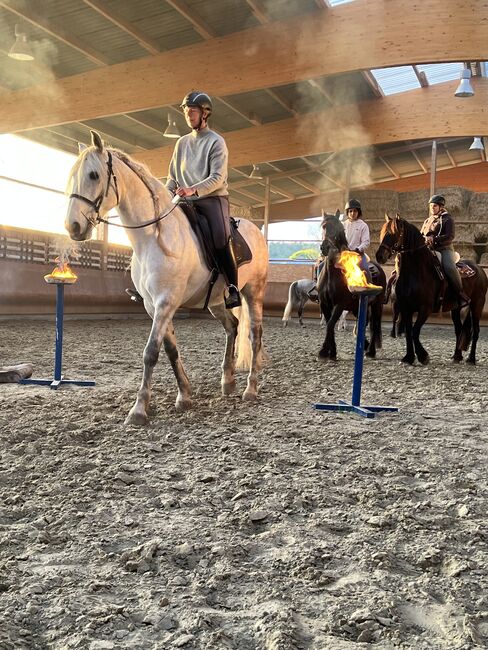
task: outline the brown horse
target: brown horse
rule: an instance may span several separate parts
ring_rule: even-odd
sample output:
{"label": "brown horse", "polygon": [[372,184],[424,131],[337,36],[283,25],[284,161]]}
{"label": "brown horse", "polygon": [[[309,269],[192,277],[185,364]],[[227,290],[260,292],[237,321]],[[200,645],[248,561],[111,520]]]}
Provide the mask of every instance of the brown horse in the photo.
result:
{"label": "brown horse", "polygon": [[[395,289],[395,299],[405,331],[407,351],[401,362],[413,364],[416,358],[424,365],[429,362],[429,355],[420,342],[420,331],[430,314],[439,309],[443,281],[439,275],[436,257],[426,245],[423,236],[415,226],[398,216],[391,218],[386,214],[386,221],[380,233],[380,245],[376,253],[376,258],[379,263],[383,264],[395,253],[398,272]],[[470,298],[469,308],[460,309],[454,306],[457,302],[449,287],[443,298],[443,311],[450,310],[455,329],[456,345],[452,359],[456,362],[462,361],[462,352],[467,350],[471,341],[471,348],[466,362],[476,364],[476,347],[479,336],[480,322],[488,285],[488,280],[483,270],[471,260],[465,260],[464,264],[468,265],[475,273],[470,277],[463,277],[463,290]],[[418,316],[413,324],[413,317],[416,312]],[[467,310],[463,320],[461,315]]]}

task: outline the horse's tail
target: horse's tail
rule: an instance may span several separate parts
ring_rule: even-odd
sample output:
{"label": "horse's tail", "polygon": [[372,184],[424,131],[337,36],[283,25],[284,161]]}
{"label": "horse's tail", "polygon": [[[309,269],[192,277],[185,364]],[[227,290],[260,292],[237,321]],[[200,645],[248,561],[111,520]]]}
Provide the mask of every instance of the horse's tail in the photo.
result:
{"label": "horse's tail", "polygon": [[[236,370],[249,370],[251,366],[252,351],[250,337],[250,319],[249,308],[247,302],[244,298],[238,314],[239,321],[238,332],[236,342],[236,351],[237,355],[236,362]],[[258,371],[265,365],[265,363],[268,357],[261,341],[261,345],[256,362]]]}
{"label": "horse's tail", "polygon": [[462,351],[468,351],[472,338],[473,334],[473,323],[471,311],[469,308],[468,312],[462,324],[462,328],[461,330],[459,344]]}
{"label": "horse's tail", "polygon": [[294,297],[295,297],[297,281],[295,281],[290,284],[288,295],[288,301],[285,307],[282,320],[286,326],[290,317],[295,304]]}

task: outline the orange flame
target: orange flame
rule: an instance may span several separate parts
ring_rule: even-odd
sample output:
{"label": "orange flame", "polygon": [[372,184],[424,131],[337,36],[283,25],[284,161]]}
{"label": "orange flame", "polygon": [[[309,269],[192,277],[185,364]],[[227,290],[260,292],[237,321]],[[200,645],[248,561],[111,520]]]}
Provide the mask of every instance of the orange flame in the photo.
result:
{"label": "orange flame", "polygon": [[78,276],[72,271],[67,262],[61,262],[59,259],[57,265],[50,274],[44,276],[44,279],[48,282],[59,281],[63,281],[69,283],[74,283],[77,279]]}
{"label": "orange flame", "polygon": [[353,251],[345,250],[341,254],[336,265],[343,270],[348,287],[363,287],[381,289],[379,286],[368,283],[365,272],[360,268],[359,264],[361,261],[361,255]]}

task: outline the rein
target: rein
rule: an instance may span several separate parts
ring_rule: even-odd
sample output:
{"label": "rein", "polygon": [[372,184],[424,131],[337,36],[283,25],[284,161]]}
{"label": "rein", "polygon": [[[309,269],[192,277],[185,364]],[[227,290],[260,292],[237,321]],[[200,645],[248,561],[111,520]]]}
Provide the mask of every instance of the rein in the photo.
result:
{"label": "rein", "polygon": [[[107,164],[107,184],[105,192],[103,190],[94,201],[82,195],[74,193],[70,194],[69,198],[75,198],[85,202],[93,208],[96,214],[96,218],[91,218],[82,212],[83,215],[94,228],[101,223],[128,229],[140,229],[157,223],[171,214],[178,204],[173,205],[166,213],[157,216],[151,220],[138,225],[132,226],[113,223],[107,219],[102,218],[100,214],[100,208],[104,198],[108,195],[112,180],[116,198],[116,205],[120,203],[120,198],[118,189],[117,178],[113,170],[113,160],[111,151],[107,150],[108,155]],[[157,212],[157,198],[152,190],[143,178],[141,178],[130,166],[129,168],[139,177],[150,193],[155,207],[155,212]]]}

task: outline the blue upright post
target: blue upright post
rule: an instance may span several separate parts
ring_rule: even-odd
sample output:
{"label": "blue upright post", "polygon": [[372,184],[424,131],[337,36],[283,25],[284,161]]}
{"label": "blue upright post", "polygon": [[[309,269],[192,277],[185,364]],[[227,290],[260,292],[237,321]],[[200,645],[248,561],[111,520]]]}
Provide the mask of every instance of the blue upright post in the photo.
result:
{"label": "blue upright post", "polygon": [[366,321],[367,314],[368,296],[361,295],[359,299],[359,307],[356,344],[354,371],[353,379],[352,400],[352,405],[356,406],[360,406],[364,353],[364,348]]}
{"label": "blue upright post", "polygon": [[367,418],[373,418],[377,412],[384,411],[396,412],[399,408],[386,406],[360,406],[363,367],[365,334],[367,317],[368,299],[369,295],[373,296],[377,294],[381,291],[381,287],[370,287],[366,290],[362,289],[360,291],[350,288],[351,292],[358,294],[359,304],[354,369],[352,395],[352,399],[350,403],[344,400],[338,400],[338,403],[326,404],[328,403],[318,403],[314,404],[314,409],[325,411],[348,412],[352,412]]}
{"label": "blue upright post", "polygon": [[64,284],[59,282],[56,286],[57,290],[56,313],[56,333],[55,356],[54,382],[61,382],[62,378],[62,358],[63,336],[64,305]]}
{"label": "blue upright post", "polygon": [[60,281],[54,283],[57,285],[56,302],[56,331],[55,352],[54,379],[34,379],[30,378],[20,380],[19,384],[27,384],[48,386],[52,389],[58,389],[61,385],[68,384],[79,386],[95,386],[95,381],[91,380],[78,380],[64,379],[62,373],[63,339],[64,303],[64,283]]}

